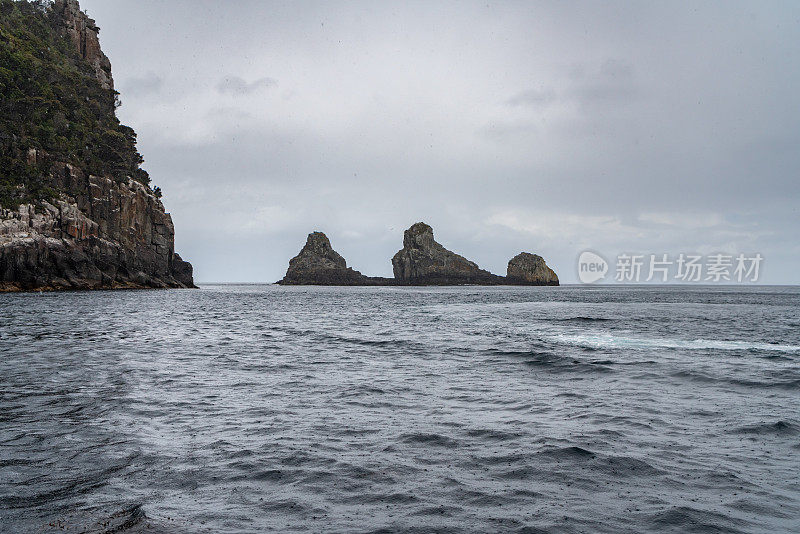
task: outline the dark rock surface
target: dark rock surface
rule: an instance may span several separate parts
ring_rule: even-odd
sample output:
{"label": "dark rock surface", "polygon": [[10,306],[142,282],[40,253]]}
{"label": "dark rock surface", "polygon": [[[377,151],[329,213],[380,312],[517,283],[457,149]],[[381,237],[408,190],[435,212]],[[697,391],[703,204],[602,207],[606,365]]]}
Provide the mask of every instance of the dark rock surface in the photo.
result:
{"label": "dark rock surface", "polygon": [[391,279],[368,277],[348,267],[344,258],[333,249],[329,240],[323,232],[314,232],[309,234],[305,245],[299,254],[290,260],[289,267],[285,276],[278,284],[287,285],[388,285],[392,283]]}
{"label": "dark rock surface", "polygon": [[545,261],[541,256],[525,252],[522,252],[510,260],[508,264],[506,280],[508,284],[515,285],[538,285],[559,286],[559,281],[555,272],[547,266]]}
{"label": "dark rock surface", "polygon": [[397,283],[405,285],[458,285],[463,284],[486,285],[500,285],[505,283],[504,278],[481,269],[476,264],[457,254],[448,250],[434,240],[432,227],[422,222],[418,222],[405,231],[402,249],[396,253],[392,260],[394,276]]}
{"label": "dark rock surface", "polygon": [[186,287],[195,287],[193,281],[193,266],[188,262],[182,259],[179,254],[174,253],[171,269],[171,273],[176,282]]}

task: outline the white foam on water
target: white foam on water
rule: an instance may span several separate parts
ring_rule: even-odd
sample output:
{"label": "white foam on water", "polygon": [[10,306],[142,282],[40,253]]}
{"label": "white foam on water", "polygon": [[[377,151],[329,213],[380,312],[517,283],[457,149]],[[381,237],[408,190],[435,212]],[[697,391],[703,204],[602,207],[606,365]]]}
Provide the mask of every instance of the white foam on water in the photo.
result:
{"label": "white foam on water", "polygon": [[660,348],[687,349],[691,350],[704,349],[729,350],[758,350],[788,352],[795,352],[800,351],[800,346],[796,345],[778,344],[731,340],[711,340],[703,339],[687,340],[668,338],[644,338],[624,336],[605,333],[583,333],[579,334],[558,334],[547,339],[560,343],[598,349],[605,348],[649,349]]}

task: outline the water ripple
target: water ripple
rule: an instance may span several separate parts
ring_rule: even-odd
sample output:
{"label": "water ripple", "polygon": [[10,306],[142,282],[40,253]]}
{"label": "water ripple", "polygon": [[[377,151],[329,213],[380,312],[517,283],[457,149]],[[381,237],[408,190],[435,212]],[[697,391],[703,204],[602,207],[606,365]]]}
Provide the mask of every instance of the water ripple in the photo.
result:
{"label": "water ripple", "polygon": [[800,441],[799,290],[791,288],[352,288],[245,286],[211,286],[196,290],[0,295],[0,529],[12,532],[162,532],[166,533],[311,532],[514,532],[518,533],[649,532],[800,532]]}

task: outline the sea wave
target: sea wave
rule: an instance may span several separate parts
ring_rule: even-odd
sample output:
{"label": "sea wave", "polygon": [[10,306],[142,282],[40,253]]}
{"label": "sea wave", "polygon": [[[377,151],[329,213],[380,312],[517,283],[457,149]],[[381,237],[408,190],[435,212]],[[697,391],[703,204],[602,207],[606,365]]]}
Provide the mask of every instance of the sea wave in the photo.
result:
{"label": "sea wave", "polygon": [[674,338],[650,338],[620,335],[608,333],[590,333],[570,334],[562,333],[545,338],[550,341],[558,343],[595,349],[621,348],[631,350],[645,350],[657,348],[697,350],[709,349],[731,351],[754,350],[788,352],[800,352],[800,345],[783,344],[734,340],[717,340],[699,339],[689,340]]}

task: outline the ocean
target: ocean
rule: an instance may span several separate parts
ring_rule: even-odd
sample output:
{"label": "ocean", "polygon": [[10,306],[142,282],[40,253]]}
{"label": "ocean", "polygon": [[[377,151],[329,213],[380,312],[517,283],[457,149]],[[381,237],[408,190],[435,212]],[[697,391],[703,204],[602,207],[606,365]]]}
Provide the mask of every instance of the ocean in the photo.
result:
{"label": "ocean", "polygon": [[567,533],[624,532],[800,532],[800,287],[665,287],[643,286],[483,287],[282,287],[270,285],[205,285],[201,289],[0,294],[0,532],[465,532]]}

